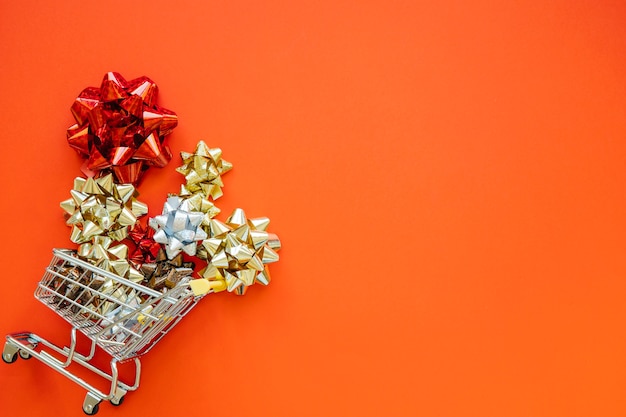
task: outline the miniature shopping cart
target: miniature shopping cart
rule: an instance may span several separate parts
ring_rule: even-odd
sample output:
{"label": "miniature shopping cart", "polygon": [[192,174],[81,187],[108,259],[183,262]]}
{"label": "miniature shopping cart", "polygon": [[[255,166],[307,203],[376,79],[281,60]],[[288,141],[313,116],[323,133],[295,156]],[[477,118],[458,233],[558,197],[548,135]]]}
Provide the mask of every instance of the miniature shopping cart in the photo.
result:
{"label": "miniature shopping cart", "polygon": [[[141,370],[140,356],[146,353],[194,307],[201,297],[195,296],[189,286],[189,276],[185,276],[172,288],[164,292],[157,291],[94,266],[77,258],[72,251],[55,249],[50,263],[35,292],[35,297],[48,306],[72,325],[69,346],[60,347],[35,334],[26,332],[7,335],[2,357],[5,362],[14,363],[18,356],[27,359],[33,356],[87,390],[82,410],[89,415],[97,414],[100,402],[105,400],[114,405],[120,405],[128,391],[136,390],[139,386]],[[68,369],[71,363],[78,364],[110,382],[110,389],[108,393],[100,391]],[[134,385],[128,385],[119,379],[117,364],[133,360],[135,368]],[[110,372],[103,370],[91,363],[96,353],[96,345],[111,356]],[[89,353],[84,355],[77,352],[77,331],[82,332],[91,342]],[[56,353],[63,361],[45,351],[46,347]]]}

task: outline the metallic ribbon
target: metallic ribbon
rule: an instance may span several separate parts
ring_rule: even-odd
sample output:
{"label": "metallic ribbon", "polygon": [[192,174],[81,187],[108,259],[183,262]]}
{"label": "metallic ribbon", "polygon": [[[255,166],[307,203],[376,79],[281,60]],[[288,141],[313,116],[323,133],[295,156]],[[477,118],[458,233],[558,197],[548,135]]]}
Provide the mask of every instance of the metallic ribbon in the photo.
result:
{"label": "metallic ribbon", "polygon": [[100,326],[105,327],[113,324],[120,319],[121,323],[113,325],[105,334],[115,341],[122,343],[130,334],[122,329],[127,329],[133,331],[137,331],[141,325],[136,318],[132,318],[124,319],[128,315],[134,313],[137,308],[141,305],[142,300],[137,294],[135,290],[131,289],[126,292],[120,291],[115,297],[119,304],[115,304],[109,301],[102,303],[107,306],[100,309],[100,314],[106,317],[99,322]]}
{"label": "metallic ribbon", "polygon": [[[138,306],[143,301],[132,288],[124,287],[110,279],[102,277],[97,274],[88,273],[80,267],[64,264],[55,266],[55,270],[59,275],[52,280],[48,286],[55,292],[77,303],[72,303],[59,297],[54,298],[54,303],[60,303],[60,307],[69,307],[75,313],[80,312],[86,318],[102,324],[104,326],[110,324],[106,319],[114,320],[122,313],[126,314],[131,311],[122,312],[122,303]],[[112,240],[104,237],[96,237],[93,244],[84,244],[79,247],[78,256],[91,262],[102,268],[139,283],[143,276],[133,269],[123,259],[126,249],[125,245],[111,246]],[[105,317],[101,322],[99,317],[89,312],[93,312]],[[87,288],[78,285],[73,282],[81,284]],[[69,277],[71,281],[62,277]]]}
{"label": "metallic ribbon", "polygon": [[191,275],[195,266],[193,262],[184,262],[182,252],[172,259],[168,259],[166,252],[160,249],[153,263],[146,263],[142,265],[141,270],[144,276],[144,285],[156,290],[162,290],[166,288],[170,289],[175,287],[182,278]]}
{"label": "metallic ribbon", "polygon": [[164,142],[165,137],[177,126],[178,120],[175,112],[157,106],[158,87],[153,81],[144,76],[127,82],[119,73],[110,72],[105,75],[100,87],[88,87],[81,92],[71,107],[76,123],[68,128],[67,133],[68,144],[87,160],[83,170],[87,176],[95,172],[97,176],[111,172],[115,175],[117,182],[137,184],[142,175],[149,166],[164,167],[171,159],[171,152]]}
{"label": "metallic ribbon", "polygon": [[187,197],[198,193],[202,195],[204,199],[211,199],[215,200],[224,194],[221,188],[224,185],[220,177],[232,168],[232,164],[222,158],[222,152],[220,148],[209,148],[203,141],[199,141],[194,152],[194,153],[181,152],[181,157],[183,161],[183,165],[177,168],[177,172],[185,176],[186,184],[181,186],[180,196]]}
{"label": "metallic ribbon", "polygon": [[269,219],[265,217],[252,219],[248,219],[242,209],[238,208],[234,210],[225,223],[212,218],[208,230],[209,237],[203,241],[202,245],[207,255],[207,266],[200,273],[204,279],[208,280],[210,284],[195,283],[196,288],[205,288],[196,291],[197,295],[207,291],[216,292],[225,290],[241,295],[245,294],[248,288],[255,283],[267,286],[271,280],[267,264],[278,261],[279,257],[277,253],[281,246],[280,240],[277,236],[266,231],[269,224]]}
{"label": "metallic ribbon", "polygon": [[149,226],[155,229],[154,240],[164,245],[168,259],[172,259],[182,252],[192,256],[196,255],[196,251],[198,243],[207,238],[206,232],[200,227],[205,216],[202,212],[193,210],[190,206],[189,200],[183,199],[178,196],[170,196],[164,206],[162,214],[149,220]]}
{"label": "metallic ribbon", "polygon": [[137,268],[146,263],[154,263],[159,252],[161,247],[159,243],[155,242],[153,238],[154,233],[154,229],[148,227],[144,227],[141,223],[137,222],[135,226],[130,230],[129,235],[130,240],[132,240],[135,245],[135,249],[130,254],[129,259]]}
{"label": "metallic ribbon", "polygon": [[126,278],[134,282],[139,283],[145,278],[141,273],[131,266],[128,260],[128,247],[124,244],[113,245],[113,239],[102,236],[97,236],[93,238],[91,243],[84,243],[80,245],[77,251],[78,256],[103,269],[111,272],[121,277]]}
{"label": "metallic ribbon", "polygon": [[89,242],[93,237],[102,235],[107,236],[116,241],[122,241],[128,234],[129,230],[136,222],[138,217],[147,214],[147,206],[135,199],[135,187],[131,184],[114,184],[112,174],[96,179],[91,178],[85,179],[78,176],[74,181],[74,186],[70,193],[72,197],[60,203],[61,206],[69,216],[65,224],[72,226],[71,241],[79,244]]}

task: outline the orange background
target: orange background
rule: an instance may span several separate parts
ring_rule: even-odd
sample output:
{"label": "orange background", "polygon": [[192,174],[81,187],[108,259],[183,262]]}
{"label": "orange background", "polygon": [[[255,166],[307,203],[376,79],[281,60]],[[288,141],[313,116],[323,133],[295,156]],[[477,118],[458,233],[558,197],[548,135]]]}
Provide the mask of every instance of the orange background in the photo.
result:
{"label": "orange background", "polygon": [[[67,340],[70,326],[31,296],[54,247],[71,247],[59,202],[66,199],[81,162],[65,141],[65,130],[73,121],[68,107],[85,86],[98,85],[105,71],[119,71],[128,79],[147,74],[160,86],[160,104],[179,113],[180,125],[169,138],[175,158],[167,168],[150,171],[141,187],[141,197],[157,215],[168,192],[176,192],[183,178],[174,172],[180,150],[192,150],[199,139],[222,149],[235,168],[225,176],[225,195],[217,204],[226,213],[240,205],[251,216],[269,216],[283,243],[280,262],[271,266],[273,281],[269,288],[253,287],[243,299],[229,294],[210,295],[145,357],[142,385],[119,409],[102,404],[99,415],[276,416],[625,416],[626,384],[626,235],[626,4],[606,1],[505,2],[337,1],[332,2],[152,1],[148,2],[94,1],[3,1],[0,7],[0,140],[2,144],[0,226],[3,269],[0,297],[0,334],[29,328],[60,343]],[[35,360],[0,366],[0,410],[2,415],[80,415],[84,391]]]}

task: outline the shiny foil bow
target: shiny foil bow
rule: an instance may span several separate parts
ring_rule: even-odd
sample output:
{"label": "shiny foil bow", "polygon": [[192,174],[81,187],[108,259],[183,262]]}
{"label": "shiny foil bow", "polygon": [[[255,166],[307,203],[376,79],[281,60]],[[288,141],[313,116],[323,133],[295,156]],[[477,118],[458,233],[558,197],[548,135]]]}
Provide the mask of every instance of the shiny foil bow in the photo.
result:
{"label": "shiny foil bow", "polygon": [[197,244],[206,238],[207,234],[200,226],[205,216],[202,212],[192,210],[189,201],[177,196],[170,196],[164,206],[162,215],[149,219],[149,226],[156,230],[154,237],[155,241],[165,245],[166,254],[170,260],[182,252],[192,256],[196,255]]}
{"label": "shiny foil bow", "polygon": [[[116,306],[123,302],[131,301],[141,303],[141,299],[137,296],[134,290],[119,284],[110,279],[94,274],[88,273],[80,267],[63,263],[54,267],[59,275],[52,280],[48,286],[56,293],[64,297],[55,296],[54,300],[61,308],[69,306],[74,313],[78,313],[82,308],[86,310],[82,314],[88,319],[100,322],[100,318],[96,315],[88,312],[91,311],[101,316],[111,317],[116,315]],[[111,254],[119,250],[123,251],[123,248],[116,248],[107,247]],[[99,237],[93,240],[108,239]],[[89,251],[85,246],[81,250]],[[71,281],[62,277],[69,277]],[[74,304],[67,300],[75,302]],[[104,294],[104,297],[99,294]]]}
{"label": "shiny foil bow", "polygon": [[77,123],[67,128],[67,141],[82,157],[87,159],[84,171],[88,176],[92,171],[98,174],[112,172],[120,183],[128,183],[137,184],[141,176],[149,166],[164,167],[171,159],[171,151],[164,143],[164,139],[177,125],[178,121],[175,112],[157,106],[158,87],[154,82],[145,76],[129,81],[125,80],[119,73],[110,72],[105,75],[100,88],[88,87],[81,92],[70,109]]}
{"label": "shiny foil bow", "polygon": [[65,224],[72,226],[71,241],[79,244],[88,242],[95,236],[105,235],[116,241],[120,241],[128,235],[129,228],[135,224],[138,217],[147,214],[147,206],[135,199],[135,187],[131,184],[114,184],[112,174],[110,174],[97,179],[77,177],[74,181],[74,187],[70,192],[71,198],[62,202],[61,206],[69,216]]}
{"label": "shiny foil bow", "polygon": [[[121,343],[127,338],[129,333],[122,330],[136,331],[140,328],[140,324],[137,319],[125,319],[134,313],[143,302],[134,289],[131,289],[126,292],[118,290],[112,296],[118,301],[115,304],[109,301],[104,301],[100,310],[100,314],[106,317],[99,322],[100,326],[105,327],[112,326],[103,334],[118,342]],[[119,322],[119,324],[114,323]]]}
{"label": "shiny foil bow", "polygon": [[224,223],[212,218],[209,228],[209,237],[203,241],[202,245],[207,254],[208,265],[201,273],[203,279],[191,281],[192,287],[197,295],[208,292],[218,292],[224,290],[242,295],[246,292],[248,287],[256,283],[268,285],[270,281],[270,276],[267,264],[278,261],[279,257],[276,251],[280,249],[281,243],[277,236],[266,231],[269,224],[269,218],[247,219],[244,210],[237,208]]}
{"label": "shiny foil bow", "polygon": [[145,263],[154,263],[159,252],[161,247],[160,244],[155,241],[153,237],[155,230],[149,227],[145,227],[138,222],[129,232],[129,237],[135,245],[135,248],[129,256],[130,261],[138,268]]}
{"label": "shiny foil bow", "polygon": [[203,141],[199,141],[197,145],[194,153],[181,152],[181,157],[183,161],[183,165],[177,168],[177,172],[185,176],[186,184],[181,186],[180,196],[185,197],[199,193],[207,200],[210,198],[214,200],[223,195],[221,188],[224,185],[221,179],[221,175],[232,169],[232,164],[222,158],[222,152],[220,148],[209,148]]}
{"label": "shiny foil bow", "polygon": [[170,260],[161,248],[157,255],[154,263],[146,263],[142,265],[141,270],[144,276],[144,285],[156,290],[162,290],[166,288],[170,289],[175,287],[182,278],[191,275],[195,266],[193,262],[184,262],[182,252]]}
{"label": "shiny foil bow", "polygon": [[84,243],[80,245],[77,251],[78,256],[103,269],[111,272],[121,277],[126,278],[134,282],[139,283],[145,278],[141,273],[132,267],[128,260],[128,247],[123,244],[113,245],[113,239],[102,236],[97,236],[89,243]]}

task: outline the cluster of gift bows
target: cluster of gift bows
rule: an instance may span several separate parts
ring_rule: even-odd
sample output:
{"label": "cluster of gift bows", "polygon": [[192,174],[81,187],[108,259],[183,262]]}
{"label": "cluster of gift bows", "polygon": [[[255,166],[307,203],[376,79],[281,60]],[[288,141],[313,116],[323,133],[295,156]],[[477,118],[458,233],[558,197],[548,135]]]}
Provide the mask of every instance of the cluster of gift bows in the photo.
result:
{"label": "cluster of gift bows", "polygon": [[178,119],[174,112],[157,105],[158,87],[147,76],[127,81],[118,73],[111,72],[106,74],[100,87],[89,87],[83,90],[70,108],[76,121],[67,131],[67,141],[85,160],[82,170],[88,178],[76,177],[68,200],[62,202],[61,206],[67,214],[67,224],[72,228],[70,240],[78,245],[77,256],[105,270],[157,290],[167,291],[182,277],[199,266],[199,276],[189,282],[196,295],[224,291],[242,295],[255,283],[266,285],[271,281],[267,265],[278,260],[280,241],[276,235],[268,232],[269,218],[248,218],[243,210],[237,207],[224,222],[215,218],[220,212],[214,203],[222,194],[222,176],[233,167],[223,158],[220,148],[210,148],[201,140],[193,153],[181,152],[182,164],[177,170],[186,179],[178,195],[168,195],[161,215],[149,219],[146,226],[139,219],[148,213],[148,207],[138,200],[137,186],[149,167],[165,167],[173,157],[164,140],[177,125]]}

